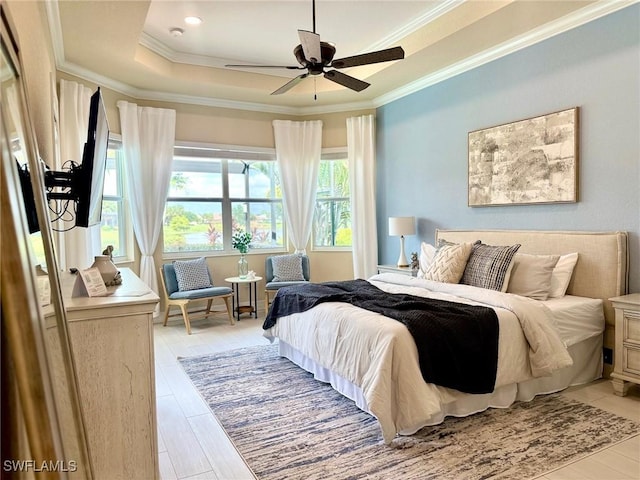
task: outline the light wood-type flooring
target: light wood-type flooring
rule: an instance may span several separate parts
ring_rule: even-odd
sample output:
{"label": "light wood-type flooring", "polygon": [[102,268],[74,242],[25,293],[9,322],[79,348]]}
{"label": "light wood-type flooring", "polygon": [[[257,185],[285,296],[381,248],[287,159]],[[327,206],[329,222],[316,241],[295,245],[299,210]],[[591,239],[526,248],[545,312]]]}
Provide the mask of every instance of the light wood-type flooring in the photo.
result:
{"label": "light wood-type flooring", "polygon": [[[264,316],[259,314],[256,320],[245,315],[234,325],[229,325],[225,314],[192,322],[193,335],[187,335],[183,324],[174,319],[166,328],[157,323],[154,329],[155,339],[156,386],[157,404],[159,459],[160,472],[162,480],[179,479],[202,480],[229,480],[254,479],[254,476],[188,378],[177,361],[177,356],[192,356],[269,343],[262,335],[262,323]],[[640,480],[640,434],[631,439],[617,444],[574,463],[552,472],[540,472],[539,480]],[[640,386],[633,386],[626,397],[615,396],[610,381],[603,380],[587,385],[568,389],[562,394],[640,422]]]}

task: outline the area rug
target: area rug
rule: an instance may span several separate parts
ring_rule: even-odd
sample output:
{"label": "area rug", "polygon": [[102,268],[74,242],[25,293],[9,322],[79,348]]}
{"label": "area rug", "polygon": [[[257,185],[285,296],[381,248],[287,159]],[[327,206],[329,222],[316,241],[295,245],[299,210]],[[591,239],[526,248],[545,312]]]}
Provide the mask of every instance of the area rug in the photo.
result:
{"label": "area rug", "polygon": [[355,404],[286,359],[277,356],[277,347],[269,345],[180,359],[182,366],[259,479],[391,479],[525,479],[559,467],[640,432],[640,424],[557,394],[538,397],[530,402],[519,403],[508,409],[492,409],[466,418],[447,418],[441,425],[425,428],[413,436],[397,437],[391,446],[385,445],[375,418],[359,410]]}

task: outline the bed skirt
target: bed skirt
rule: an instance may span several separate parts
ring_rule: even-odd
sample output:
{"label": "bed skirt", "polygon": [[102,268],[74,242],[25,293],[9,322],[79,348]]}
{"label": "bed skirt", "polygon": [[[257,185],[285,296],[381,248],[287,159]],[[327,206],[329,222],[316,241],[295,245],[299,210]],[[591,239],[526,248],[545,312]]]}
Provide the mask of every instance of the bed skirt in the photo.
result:
{"label": "bed skirt", "polygon": [[[408,431],[401,431],[400,435],[411,435],[422,427],[439,424],[448,416],[466,416],[483,411],[489,408],[507,408],[517,401],[531,401],[536,395],[553,393],[574,385],[581,385],[601,378],[603,365],[602,356],[602,335],[597,335],[567,348],[573,360],[573,365],[557,371],[551,376],[536,378],[516,384],[505,385],[488,394],[467,394],[443,387],[438,387],[443,397],[452,400],[441,404],[441,410],[429,418],[418,428]],[[337,391],[354,402],[362,410],[370,414],[367,403],[359,387],[309,358],[279,338],[279,354],[288,359],[305,370],[313,374],[315,379],[330,384]]]}

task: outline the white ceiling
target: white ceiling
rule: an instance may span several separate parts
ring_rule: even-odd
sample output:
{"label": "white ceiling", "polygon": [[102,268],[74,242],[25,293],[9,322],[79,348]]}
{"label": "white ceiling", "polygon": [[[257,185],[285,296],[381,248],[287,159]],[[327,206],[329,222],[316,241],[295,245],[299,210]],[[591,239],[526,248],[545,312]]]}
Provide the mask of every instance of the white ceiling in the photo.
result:
{"label": "white ceiling", "polygon": [[[212,0],[178,1],[59,0],[46,3],[57,65],[59,69],[140,99],[152,99],[297,114],[374,107],[627,6],[637,0],[438,0],[353,1],[316,0],[316,31],[323,41],[335,43],[338,58],[401,45],[405,51],[405,60],[347,69],[342,71],[372,84],[358,94],[318,76],[306,79],[287,93],[275,96],[270,94],[300,72],[283,69],[234,69],[223,66],[229,63],[247,64],[298,65],[292,51],[299,42],[297,29],[313,30],[311,0],[252,1],[238,0],[230,1]],[[204,22],[198,26],[186,25],[183,20],[188,14],[200,17]],[[185,33],[179,37],[172,36],[168,30],[181,27]]]}

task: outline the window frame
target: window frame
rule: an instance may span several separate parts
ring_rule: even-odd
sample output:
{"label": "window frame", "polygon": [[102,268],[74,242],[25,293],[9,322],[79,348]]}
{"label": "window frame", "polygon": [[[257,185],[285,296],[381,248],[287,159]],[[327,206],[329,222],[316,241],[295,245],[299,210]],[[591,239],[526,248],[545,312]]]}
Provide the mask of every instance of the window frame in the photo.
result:
{"label": "window frame", "polygon": [[[112,256],[114,264],[123,263],[129,263],[134,261],[134,241],[133,226],[130,213],[130,201],[128,197],[128,178],[126,170],[121,134],[109,133],[108,148],[112,149],[112,145],[117,144],[119,153],[116,156],[117,187],[118,195],[107,195],[103,193],[102,201],[115,201],[120,203],[121,208],[118,209],[119,246],[121,254]],[[100,231],[101,242],[101,246],[104,242]]]}
{"label": "window frame", "polygon": [[[346,146],[344,147],[340,147],[322,148],[321,161],[343,160],[346,161],[348,167],[348,151]],[[351,252],[353,248],[353,245],[345,246],[315,246],[315,224],[316,220],[314,215],[312,228],[311,245],[311,251],[324,252]],[[349,203],[349,209],[351,213],[351,191],[349,197],[330,197],[324,198],[321,200],[330,201],[342,201],[347,200]],[[351,171],[349,171],[349,175],[351,175]],[[316,197],[316,203],[318,200]]]}
{"label": "window frame", "polygon": [[[233,218],[232,205],[236,203],[272,203],[281,202],[284,213],[284,199],[280,198],[276,201],[264,198],[238,197],[230,197],[229,176],[229,160],[252,161],[271,161],[276,162],[275,148],[255,147],[194,142],[175,142],[173,156],[206,158],[220,160],[222,179],[222,197],[167,197],[165,205],[170,201],[196,202],[220,202],[221,206],[223,231],[223,248],[219,250],[198,250],[179,252],[165,251],[164,234],[164,227],[163,225],[162,254],[163,259],[189,258],[195,255],[207,257],[238,256],[238,251],[232,247],[231,242]],[[288,252],[288,244],[289,244],[285,219],[283,214],[283,243],[281,247],[249,249],[249,255],[255,254],[268,255]],[[172,176],[174,171],[172,167]]]}

